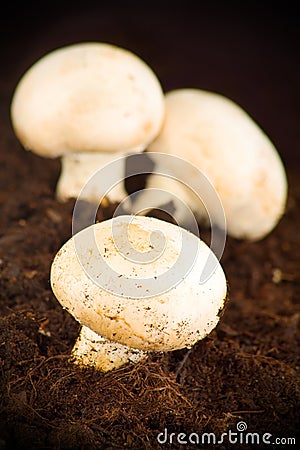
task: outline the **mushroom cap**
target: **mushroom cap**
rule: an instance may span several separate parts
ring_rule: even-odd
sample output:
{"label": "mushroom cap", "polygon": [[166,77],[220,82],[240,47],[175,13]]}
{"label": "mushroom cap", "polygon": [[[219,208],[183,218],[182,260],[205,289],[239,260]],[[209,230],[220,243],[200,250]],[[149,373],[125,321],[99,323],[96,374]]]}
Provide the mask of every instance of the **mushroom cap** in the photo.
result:
{"label": "mushroom cap", "polygon": [[[204,337],[217,325],[225,301],[227,289],[226,279],[221,265],[208,246],[196,236],[177,226],[155,218],[123,215],[88,227],[76,234],[58,251],[51,268],[51,283],[52,289],[59,302],[82,324],[109,340],[137,349],[151,351],[169,351],[191,346]],[[204,270],[209,258],[213,263],[210,275],[205,281],[200,282],[200,277]],[[99,284],[97,280],[106,271],[105,264],[115,271],[115,275],[107,273]],[[134,285],[133,289],[124,290],[126,277]],[[129,292],[141,292],[140,296],[133,296]],[[160,243],[163,235],[163,247]]]}
{"label": "mushroom cap", "polygon": [[[165,97],[166,109],[166,115],[163,127],[159,135],[148,147],[149,152],[162,152],[178,156],[188,161],[202,171],[210,180],[220,197],[226,216],[228,233],[237,238],[243,238],[254,240],[262,238],[274,228],[284,212],[287,194],[287,183],[285,171],[281,160],[272,142],[247,113],[232,101],[222,95],[197,89],[178,89],[167,93]],[[206,206],[213,219],[213,211],[210,211],[210,204]]]}
{"label": "mushroom cap", "polygon": [[159,132],[164,115],[164,102],[161,86],[156,76],[146,63],[136,55],[127,50],[105,43],[87,42],[72,45],[55,50],[38,60],[23,76],[17,86],[12,100],[11,111],[12,123],[17,136],[25,148],[47,157],[56,157],[69,152],[118,151],[144,148]]}

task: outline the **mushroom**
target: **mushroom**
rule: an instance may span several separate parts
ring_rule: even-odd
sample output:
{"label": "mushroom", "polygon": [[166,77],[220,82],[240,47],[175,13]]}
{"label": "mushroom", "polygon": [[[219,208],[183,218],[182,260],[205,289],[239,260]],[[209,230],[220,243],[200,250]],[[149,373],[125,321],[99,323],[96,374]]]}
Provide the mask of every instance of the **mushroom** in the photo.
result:
{"label": "mushroom", "polygon": [[[35,63],[21,78],[12,97],[11,112],[12,124],[17,137],[25,148],[34,152],[41,156],[51,158],[62,157],[62,170],[57,189],[57,198],[61,201],[77,197],[82,188],[95,171],[126,154],[142,151],[158,133],[161,127],[164,115],[164,103],[162,89],[157,77],[147,64],[136,55],[127,50],[106,43],[84,42],[57,49],[47,54]],[[112,173],[112,187],[114,181],[124,180],[124,163],[114,166]],[[114,201],[120,201],[126,194],[122,185],[113,189],[108,197]],[[104,194],[99,184],[91,186],[88,200],[95,201]]]}
{"label": "mushroom", "polygon": [[208,246],[195,235],[176,225],[151,217],[123,215],[87,227],[74,235],[64,244],[55,257],[51,267],[51,287],[57,299],[83,326],[72,352],[72,360],[81,366],[92,366],[101,371],[108,371],[129,362],[137,362],[146,357],[149,352],[166,352],[184,348],[191,348],[196,342],[209,334],[216,326],[225,303],[227,288],[226,279],[220,263]]}
{"label": "mushroom", "polygon": [[[232,101],[222,95],[197,89],[178,89],[167,93],[165,97],[166,111],[166,118],[160,134],[146,149],[150,152],[161,152],[183,158],[204,173],[211,182],[220,198],[225,212],[228,234],[238,239],[258,240],[267,235],[276,225],[284,213],[287,195],[287,181],[284,166],[276,149],[268,137],[245,111]],[[166,190],[166,186],[189,205],[193,212],[204,218],[205,211],[188,187],[161,179],[155,173],[148,178],[147,187]],[[144,208],[151,194],[150,190],[139,196],[132,213]],[[214,212],[207,203],[206,207],[214,222]],[[192,171],[187,177],[196,184]],[[182,177],[177,169],[176,175],[179,182]],[[160,199],[157,195],[156,206],[160,206]],[[157,167],[154,171],[159,172]]]}

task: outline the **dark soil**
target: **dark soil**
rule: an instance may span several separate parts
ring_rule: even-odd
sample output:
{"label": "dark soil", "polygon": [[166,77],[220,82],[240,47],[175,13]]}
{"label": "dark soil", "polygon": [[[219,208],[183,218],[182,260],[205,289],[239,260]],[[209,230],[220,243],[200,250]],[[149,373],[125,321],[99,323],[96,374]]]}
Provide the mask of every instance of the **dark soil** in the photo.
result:
{"label": "dark soil", "polygon": [[[220,82],[224,93],[232,91],[253,109],[275,137],[287,168],[290,189],[286,213],[276,229],[262,241],[251,243],[228,238],[222,262],[230,288],[228,305],[216,329],[205,339],[194,346],[191,351],[183,350],[154,355],[142,364],[132,365],[104,374],[88,369],[82,370],[71,364],[68,357],[79,331],[79,325],[59,304],[52,293],[49,282],[50,265],[56,252],[71,235],[71,222],[74,200],[62,205],[55,200],[55,188],[60,169],[59,160],[45,160],[25,151],[15,138],[9,120],[9,106],[12,93],[21,71],[40,54],[65,43],[59,33],[55,41],[53,27],[49,46],[42,39],[41,50],[29,33],[28,41],[33,47],[23,44],[24,60],[16,62],[10,54],[1,79],[0,130],[0,354],[0,449],[114,449],[199,448],[254,448],[251,443],[228,444],[228,439],[217,445],[178,445],[178,434],[214,432],[219,440],[223,432],[236,432],[238,422],[245,421],[248,432],[271,434],[270,443],[277,438],[298,437],[300,388],[299,380],[300,256],[300,209],[299,158],[294,158],[293,147],[299,147],[298,128],[292,133],[291,122],[296,124],[296,93],[290,92],[299,80],[294,72],[293,47],[285,52],[283,43],[277,50],[286,57],[284,70],[288,77],[279,96],[276,83],[283,74],[275,76],[275,85],[264,92],[267,99],[275,92],[274,102],[286,108],[280,122],[272,104],[266,103],[264,111],[259,95],[255,104],[255,85],[247,92],[243,84],[228,83],[230,70]],[[132,27],[136,33],[125,35],[119,28],[120,46],[142,35],[139,45],[142,53],[144,39],[148,60],[158,68],[166,86],[172,86],[172,74],[177,62],[169,55],[170,71],[166,66],[160,49],[151,44],[141,29]],[[157,435],[168,429],[168,444],[158,444]],[[270,74],[276,71],[278,60],[270,51]],[[112,208],[100,209],[98,220],[111,217]],[[253,52],[251,59],[261,42],[251,45],[244,33],[244,40]],[[211,88],[218,91],[218,78],[213,70]],[[257,92],[262,93],[266,85],[261,79],[257,84]],[[209,85],[209,68],[200,83]],[[79,39],[90,38],[85,29],[79,35]],[[68,39],[73,39],[77,32],[73,26]],[[187,66],[187,86],[189,73],[197,67]],[[268,448],[284,448],[284,445],[269,445]],[[180,59],[177,71],[183,66]],[[221,44],[217,49],[222,55]],[[99,40],[105,40],[99,32]],[[15,50],[16,42],[10,45]]]}

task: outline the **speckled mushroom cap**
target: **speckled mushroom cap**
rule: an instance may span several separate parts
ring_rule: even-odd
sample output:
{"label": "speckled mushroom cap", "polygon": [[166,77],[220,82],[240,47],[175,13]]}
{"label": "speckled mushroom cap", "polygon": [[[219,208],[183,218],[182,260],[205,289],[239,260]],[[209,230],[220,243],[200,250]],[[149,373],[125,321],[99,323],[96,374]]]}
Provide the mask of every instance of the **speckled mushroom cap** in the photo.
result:
{"label": "speckled mushroom cap", "polygon": [[[209,178],[220,197],[226,216],[228,233],[237,238],[243,238],[254,240],[262,238],[274,228],[284,212],[287,194],[287,182],[284,167],[276,149],[268,137],[244,110],[232,101],[222,95],[197,89],[178,89],[167,93],[165,97],[166,107],[166,116],[163,128],[157,138],[149,145],[148,150],[152,152],[162,152],[182,157],[198,168]],[[209,212],[213,214],[210,209],[210,205],[206,205]]]}
{"label": "speckled mushroom cap", "polygon": [[119,151],[144,147],[153,139],[160,129],[164,114],[164,104],[161,86],[156,76],[146,63],[130,51],[105,43],[87,42],[64,47],[47,54],[34,64],[23,76],[18,84],[12,100],[11,111],[12,123],[17,136],[25,148],[47,157],[56,157],[71,152]]}
{"label": "speckled mushroom cap", "polygon": [[[136,349],[151,351],[169,351],[191,346],[204,337],[217,325],[225,300],[227,287],[225,276],[220,264],[207,245],[196,236],[177,226],[154,218],[138,216],[121,216],[90,226],[72,237],[57,253],[51,268],[51,283],[54,294],[62,305],[83,325],[108,339]],[[94,280],[104,272],[98,264],[101,258],[115,270],[116,276],[109,276],[102,282],[106,286],[101,286]],[[131,297],[121,289],[122,278],[129,278],[142,295],[138,298]],[[155,256],[149,263],[137,262],[128,254],[128,241],[134,251],[142,255],[151,252]],[[200,283],[200,277],[208,258],[212,257],[215,263],[212,273],[205,282]],[[163,251],[157,248],[152,234],[159,231],[164,237]],[[123,236],[125,240],[115,244],[112,228],[114,224],[117,236]],[[195,255],[187,264],[191,264],[187,270],[182,269],[191,253]],[[179,266],[174,265],[183,251],[184,255]],[[169,274],[173,284],[166,289]],[[91,241],[91,235],[97,244],[97,252]],[[79,239],[76,245],[75,238]]]}

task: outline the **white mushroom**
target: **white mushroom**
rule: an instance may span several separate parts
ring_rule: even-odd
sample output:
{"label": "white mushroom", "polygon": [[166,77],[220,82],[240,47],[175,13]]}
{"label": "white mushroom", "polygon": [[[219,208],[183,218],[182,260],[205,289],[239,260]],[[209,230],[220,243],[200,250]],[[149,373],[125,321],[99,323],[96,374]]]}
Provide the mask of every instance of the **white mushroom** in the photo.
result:
{"label": "white mushroom", "polygon": [[220,264],[208,246],[195,235],[177,226],[158,219],[140,216],[127,216],[123,215],[88,227],[73,236],[58,252],[53,262],[51,270],[51,285],[54,293],[58,300],[83,326],[72,353],[74,361],[80,365],[90,365],[102,371],[108,371],[130,361],[135,362],[145,357],[148,352],[162,352],[191,347],[199,340],[208,335],[217,324],[226,298],[227,286],[225,276]]}
{"label": "white mushroom", "polygon": [[[287,194],[287,181],[283,164],[272,142],[247,113],[232,101],[218,94],[194,89],[179,89],[167,93],[165,97],[166,109],[166,117],[161,133],[148,147],[148,152],[161,152],[183,158],[202,171],[211,182],[219,196],[225,212],[228,234],[238,238],[253,240],[261,239],[275,227],[284,212]],[[203,216],[203,208],[189,190],[179,185],[175,189],[170,182],[161,181],[156,174],[148,179],[147,187],[165,189],[168,184],[170,192],[175,192],[182,200],[186,201],[194,212]],[[145,195],[140,195],[133,213],[145,207],[151,192],[145,191]],[[206,204],[207,209],[213,221],[217,220],[210,205]],[[192,172],[184,177],[195,181]],[[180,173],[175,173],[180,182]],[[160,199],[156,198],[158,208]]]}
{"label": "white mushroom", "polygon": [[[125,154],[142,151],[160,131],[164,114],[164,103],[162,90],[158,79],[148,65],[137,56],[129,51],[106,43],[92,43],[87,42],[72,45],[55,50],[38,60],[23,76],[16,87],[11,106],[12,123],[16,134],[24,147],[42,156],[52,158],[62,156],[62,172],[57,188],[57,198],[62,201],[72,197],[76,198],[88,179],[103,166]],[[105,194],[99,186],[92,185],[89,200],[97,200]],[[111,193],[112,199],[118,201],[124,197],[124,190],[122,186]],[[122,180],[124,176],[122,164],[113,175],[114,179]]]}

